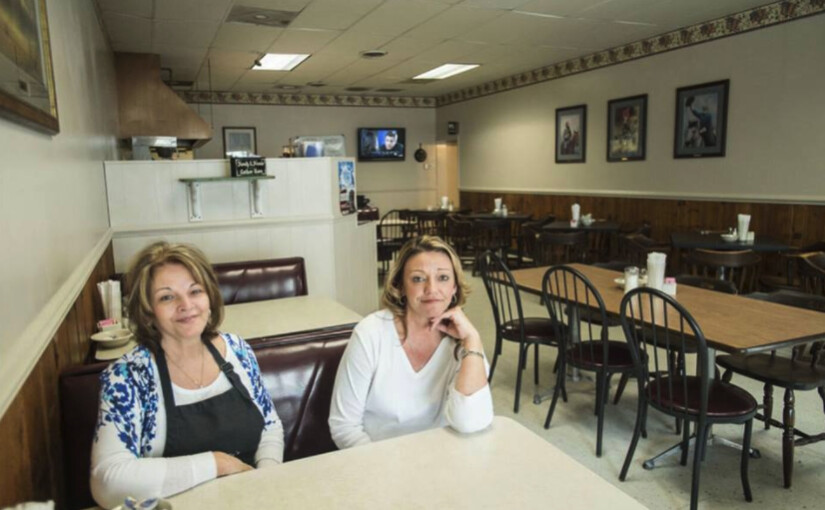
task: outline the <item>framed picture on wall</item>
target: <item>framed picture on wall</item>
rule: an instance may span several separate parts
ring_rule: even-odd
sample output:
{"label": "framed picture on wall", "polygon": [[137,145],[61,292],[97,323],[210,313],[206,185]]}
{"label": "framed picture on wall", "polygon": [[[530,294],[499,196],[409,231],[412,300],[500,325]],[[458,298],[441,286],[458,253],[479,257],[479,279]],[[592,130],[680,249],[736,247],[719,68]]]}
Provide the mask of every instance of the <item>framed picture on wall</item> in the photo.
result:
{"label": "framed picture on wall", "polygon": [[586,139],[586,118],[587,106],[584,104],[556,109],[556,132],[555,159],[556,163],[577,163],[585,161]]}
{"label": "framed picture on wall", "polygon": [[225,157],[228,158],[233,156],[240,157],[253,155],[257,155],[256,144],[256,129],[253,127],[223,127],[223,145]]}
{"label": "framed picture on wall", "polygon": [[46,9],[46,0],[0,0],[0,17],[3,21],[2,35],[0,39],[0,81],[0,115],[16,122],[45,133],[56,135],[59,131],[59,125],[48,21]]}
{"label": "framed picture on wall", "polygon": [[711,157],[723,157],[725,153],[727,117],[727,108],[729,96],[729,80],[714,82],[679,88],[676,95],[676,118],[674,152],[674,158]]}
{"label": "framed picture on wall", "polygon": [[617,99],[608,101],[607,152],[607,162],[614,162],[644,160],[646,155],[647,94]]}

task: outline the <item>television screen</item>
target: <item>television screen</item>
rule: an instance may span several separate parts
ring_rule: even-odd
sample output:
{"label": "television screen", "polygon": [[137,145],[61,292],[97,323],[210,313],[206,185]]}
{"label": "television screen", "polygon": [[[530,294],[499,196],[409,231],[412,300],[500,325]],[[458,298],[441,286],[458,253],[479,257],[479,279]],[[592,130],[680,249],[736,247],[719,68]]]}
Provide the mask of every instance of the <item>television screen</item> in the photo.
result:
{"label": "television screen", "polygon": [[358,161],[404,161],[405,157],[405,128],[358,128]]}

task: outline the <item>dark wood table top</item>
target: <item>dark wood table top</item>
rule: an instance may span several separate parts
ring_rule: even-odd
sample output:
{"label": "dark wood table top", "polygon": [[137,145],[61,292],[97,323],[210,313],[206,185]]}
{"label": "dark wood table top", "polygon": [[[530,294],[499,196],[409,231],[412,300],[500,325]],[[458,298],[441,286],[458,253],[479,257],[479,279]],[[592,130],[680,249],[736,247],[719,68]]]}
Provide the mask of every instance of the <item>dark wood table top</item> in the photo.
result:
{"label": "dark wood table top", "polygon": [[[695,318],[711,347],[727,352],[754,353],[807,342],[816,339],[825,338],[825,313],[703,289],[686,285],[678,285],[676,298]],[[618,317],[620,303],[624,294],[623,287],[614,282],[622,273],[583,264],[569,264],[586,276],[596,287],[602,296],[608,314]],[[511,271],[519,288],[529,292],[541,292],[542,278],[548,267],[539,267]]]}
{"label": "dark wood table top", "polygon": [[557,220],[543,226],[543,230],[552,231],[568,232],[581,230],[588,231],[619,232],[620,226],[617,222],[604,220],[597,220],[588,226],[585,226],[581,221],[576,225],[571,225],[570,220]]}
{"label": "dark wood table top", "polygon": [[792,247],[788,244],[766,235],[757,234],[754,241],[750,242],[744,242],[736,241],[730,242],[723,240],[719,233],[682,232],[671,234],[671,243],[674,248],[681,249],[702,249],[725,250],[744,250],[749,249],[758,252],[781,252],[790,250]]}
{"label": "dark wood table top", "polygon": [[532,219],[532,215],[523,213],[513,212],[508,212],[507,216],[503,216],[499,214],[491,212],[487,212],[483,213],[474,213],[463,215],[464,218],[471,219],[483,219],[492,220],[505,219],[522,222]]}

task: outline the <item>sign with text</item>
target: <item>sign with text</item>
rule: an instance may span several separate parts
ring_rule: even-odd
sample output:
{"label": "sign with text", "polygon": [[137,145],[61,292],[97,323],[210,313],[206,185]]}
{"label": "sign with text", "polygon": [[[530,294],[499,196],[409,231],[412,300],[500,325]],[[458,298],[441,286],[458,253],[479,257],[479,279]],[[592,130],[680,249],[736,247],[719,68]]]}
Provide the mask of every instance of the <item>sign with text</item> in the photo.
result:
{"label": "sign with text", "polygon": [[232,177],[246,177],[266,175],[266,163],[264,157],[230,157],[230,168]]}

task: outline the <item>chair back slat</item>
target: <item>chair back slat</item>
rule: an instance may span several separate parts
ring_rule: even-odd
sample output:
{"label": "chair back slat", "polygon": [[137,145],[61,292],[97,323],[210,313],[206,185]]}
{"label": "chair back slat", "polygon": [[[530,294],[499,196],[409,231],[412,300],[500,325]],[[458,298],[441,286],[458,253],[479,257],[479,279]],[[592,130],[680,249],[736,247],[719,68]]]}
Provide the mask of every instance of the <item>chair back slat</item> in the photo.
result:
{"label": "chair back slat", "polygon": [[[652,406],[672,415],[685,417],[685,408],[699,406],[700,415],[706,415],[709,374],[707,345],[703,333],[693,317],[673,298],[655,289],[639,288],[626,293],[620,305],[622,326],[631,350],[638,377],[647,382],[647,399]],[[697,363],[693,374],[688,370],[686,364],[673,361],[695,349],[697,356]],[[700,402],[694,402],[697,388]]]}
{"label": "chair back slat", "polygon": [[523,316],[522,305],[515,280],[503,259],[489,250],[478,256],[477,265],[481,273],[485,288],[493,308],[493,313],[496,329],[500,332],[506,325],[517,323],[520,330],[519,334],[524,338],[524,326],[521,320]]}
{"label": "chair back slat", "polygon": [[598,360],[605,367],[609,366],[608,329],[603,325],[608,324],[607,312],[602,297],[594,285],[579,271],[568,266],[556,265],[546,270],[542,283],[543,299],[554,326],[555,335],[560,341],[563,354],[572,353],[571,359]]}

